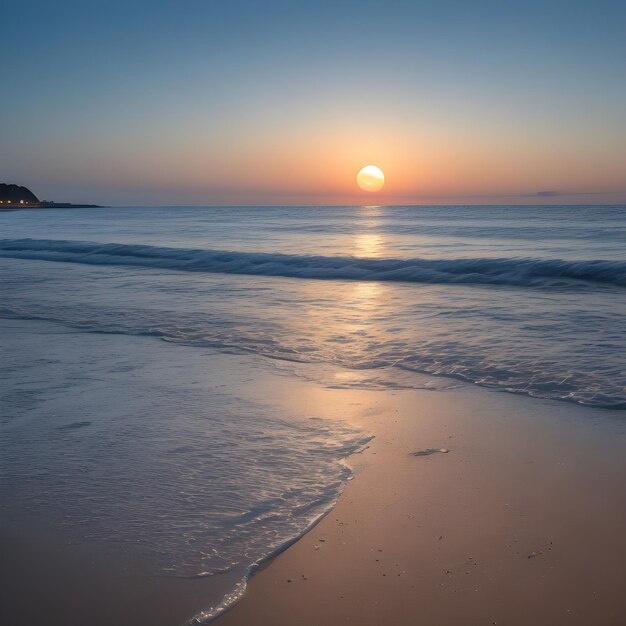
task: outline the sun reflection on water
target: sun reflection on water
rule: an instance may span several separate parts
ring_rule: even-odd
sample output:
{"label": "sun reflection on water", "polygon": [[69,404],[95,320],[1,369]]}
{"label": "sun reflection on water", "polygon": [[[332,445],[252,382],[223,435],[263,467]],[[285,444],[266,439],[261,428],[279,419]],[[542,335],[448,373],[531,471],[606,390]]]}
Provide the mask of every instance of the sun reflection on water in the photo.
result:
{"label": "sun reflection on water", "polygon": [[363,206],[359,208],[359,225],[360,231],[356,233],[353,245],[353,255],[359,257],[381,257],[385,249],[385,239],[379,228],[384,224],[382,219],[384,207],[378,206]]}
{"label": "sun reflection on water", "polygon": [[380,257],[384,248],[384,241],[382,235],[375,233],[360,233],[356,235],[354,246],[355,256],[362,257]]}

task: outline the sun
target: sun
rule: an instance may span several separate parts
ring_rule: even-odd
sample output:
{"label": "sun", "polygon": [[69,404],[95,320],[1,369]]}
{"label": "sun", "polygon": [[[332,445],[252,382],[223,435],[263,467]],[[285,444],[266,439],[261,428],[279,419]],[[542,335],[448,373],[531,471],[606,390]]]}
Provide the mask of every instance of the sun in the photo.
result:
{"label": "sun", "polygon": [[385,182],[384,174],[380,168],[374,165],[367,165],[360,170],[357,175],[357,183],[362,190],[370,192],[378,192],[384,185],[384,180]]}

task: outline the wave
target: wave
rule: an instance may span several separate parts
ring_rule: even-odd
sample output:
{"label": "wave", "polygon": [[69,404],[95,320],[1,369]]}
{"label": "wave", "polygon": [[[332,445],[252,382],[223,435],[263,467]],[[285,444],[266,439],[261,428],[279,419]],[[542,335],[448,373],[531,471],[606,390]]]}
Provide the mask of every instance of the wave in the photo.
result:
{"label": "wave", "polygon": [[[527,358],[528,351],[540,353],[547,347],[526,336],[519,358],[512,361],[498,349],[494,352],[484,349],[488,345],[502,345],[503,333],[507,333],[506,342],[520,347],[520,340],[510,326],[472,334],[470,342],[460,341],[455,328],[446,326],[448,337],[441,338],[433,328],[429,341],[396,340],[379,342],[361,350],[345,352],[340,345],[336,350],[329,344],[316,346],[302,331],[292,327],[293,332],[285,333],[267,324],[240,319],[232,326],[231,321],[205,312],[201,316],[169,311],[83,305],[10,303],[0,304],[0,318],[20,320],[45,320],[89,333],[155,337],[165,342],[209,349],[228,354],[257,355],[272,360],[279,368],[281,363],[290,371],[331,388],[376,389],[445,388],[419,376],[424,375],[465,382],[513,393],[612,410],[626,410],[626,386],[619,356],[621,344],[599,352],[596,346],[595,359],[582,355],[579,350],[587,350],[594,341],[589,333],[589,321],[579,318],[577,329],[585,347],[561,353],[549,351],[546,359]],[[606,317],[596,323],[608,328],[620,328],[618,319]],[[335,378],[333,367],[343,368],[356,375],[343,379]],[[570,328],[572,321],[560,316],[562,325]],[[564,342],[563,335],[557,334],[555,341]],[[318,364],[314,371],[307,368],[308,364]],[[575,343],[568,329],[569,345]],[[476,336],[483,336],[477,344]]]}
{"label": "wave", "polygon": [[16,240],[0,240],[0,257],[101,265],[137,266],[183,271],[330,280],[390,281],[416,283],[475,284],[524,286],[549,286],[588,283],[598,283],[615,286],[626,286],[626,262],[614,260],[578,260],[515,258],[475,258],[443,259],[408,258],[404,259],[382,258],[364,258],[348,256],[321,256],[258,252],[245,252],[163,247],[145,245],[55,240],[20,239]]}

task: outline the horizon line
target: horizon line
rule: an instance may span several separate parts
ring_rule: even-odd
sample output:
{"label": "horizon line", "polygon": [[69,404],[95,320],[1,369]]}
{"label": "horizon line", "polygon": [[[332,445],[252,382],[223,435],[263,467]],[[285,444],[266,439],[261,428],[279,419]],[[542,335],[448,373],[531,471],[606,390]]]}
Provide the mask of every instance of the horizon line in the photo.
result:
{"label": "horizon line", "polygon": [[546,203],[524,204],[509,204],[501,202],[483,203],[425,203],[348,203],[344,204],[326,203],[259,203],[255,204],[245,203],[205,203],[183,204],[110,204],[102,205],[92,208],[248,208],[271,207],[337,207],[367,207],[371,208],[384,207],[435,207],[439,206],[446,207],[495,207],[499,206],[523,208],[544,207],[572,207],[587,206],[610,207],[626,207],[626,202],[589,204],[585,203]]}

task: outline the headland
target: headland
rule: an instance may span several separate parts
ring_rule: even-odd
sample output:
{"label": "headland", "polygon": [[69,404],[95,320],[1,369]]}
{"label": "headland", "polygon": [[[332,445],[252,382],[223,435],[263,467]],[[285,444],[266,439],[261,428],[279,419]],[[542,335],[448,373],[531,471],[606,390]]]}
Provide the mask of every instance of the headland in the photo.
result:
{"label": "headland", "polygon": [[15,184],[5,183],[0,183],[0,210],[30,209],[37,208],[99,208],[101,205],[89,204],[76,204],[64,202],[57,202],[45,200],[41,200],[27,187]]}

